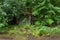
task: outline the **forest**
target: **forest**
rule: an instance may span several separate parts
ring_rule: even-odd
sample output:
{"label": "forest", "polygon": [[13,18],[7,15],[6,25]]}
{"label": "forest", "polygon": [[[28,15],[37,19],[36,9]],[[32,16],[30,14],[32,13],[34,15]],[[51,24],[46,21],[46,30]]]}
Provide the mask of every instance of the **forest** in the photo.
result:
{"label": "forest", "polygon": [[[29,37],[30,38],[31,37],[32,38],[32,36],[35,37],[47,36],[54,35],[60,35],[60,0],[0,0],[0,35],[3,36],[1,35],[9,36],[13,36],[15,38],[14,36],[18,36],[16,37],[18,38],[13,40],[20,40],[21,37],[19,36],[23,36],[21,40],[28,40],[26,39],[23,39],[23,37],[26,38],[24,37],[28,35]],[[31,40],[33,40],[35,39],[32,39]],[[31,39],[28,39],[29,40]]]}

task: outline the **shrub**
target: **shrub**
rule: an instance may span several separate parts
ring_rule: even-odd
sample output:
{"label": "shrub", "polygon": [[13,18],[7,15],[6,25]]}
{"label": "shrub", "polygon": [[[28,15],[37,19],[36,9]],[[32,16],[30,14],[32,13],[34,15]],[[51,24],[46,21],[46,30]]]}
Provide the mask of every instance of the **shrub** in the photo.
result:
{"label": "shrub", "polygon": [[60,18],[60,14],[59,10],[60,12],[60,7],[57,7],[52,4],[51,4],[50,0],[45,0],[43,1],[37,5],[34,6],[32,10],[32,16],[33,14],[36,18],[35,17],[36,20],[34,21],[39,21],[40,23],[41,24],[47,26],[55,26],[60,24],[60,20],[59,22]]}
{"label": "shrub", "polygon": [[[13,24],[10,22],[14,22],[12,21],[14,17],[17,18],[13,20],[19,19],[18,18],[20,14],[20,10],[21,8],[20,4],[19,4],[15,1],[11,0],[13,1],[8,1],[10,0],[6,1],[8,0],[4,0],[0,2],[0,28],[1,30],[0,31],[5,30],[3,29],[7,27],[8,28],[10,24]],[[15,22],[16,22],[16,21],[15,20]]]}
{"label": "shrub", "polygon": [[[60,7],[58,7],[59,5],[57,6],[57,5],[54,5],[54,3],[52,3],[52,0],[2,0],[0,1],[0,24],[1,25],[0,28],[2,28],[2,29],[8,26],[10,26],[10,24],[13,24],[11,22],[14,22],[12,21],[13,20],[13,17],[15,19],[15,18],[19,19],[19,17],[23,16],[24,17],[23,15],[30,14],[28,16],[30,15],[32,20],[34,20],[32,21],[34,25],[36,25],[36,28],[37,26],[50,26],[50,27],[56,26],[60,24]],[[58,1],[55,1],[57,3]],[[43,32],[45,31],[42,30]],[[23,14],[22,16],[21,14]],[[16,21],[15,22],[16,22]],[[33,21],[34,21],[34,22]],[[3,27],[4,26],[4,27]]]}

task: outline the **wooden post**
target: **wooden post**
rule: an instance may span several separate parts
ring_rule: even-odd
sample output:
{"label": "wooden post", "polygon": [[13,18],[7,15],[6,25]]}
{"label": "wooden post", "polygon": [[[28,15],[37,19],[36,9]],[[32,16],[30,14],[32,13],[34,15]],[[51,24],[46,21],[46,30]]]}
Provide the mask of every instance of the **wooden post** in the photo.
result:
{"label": "wooden post", "polygon": [[31,24],[31,14],[28,14],[29,18],[29,19],[28,23]]}

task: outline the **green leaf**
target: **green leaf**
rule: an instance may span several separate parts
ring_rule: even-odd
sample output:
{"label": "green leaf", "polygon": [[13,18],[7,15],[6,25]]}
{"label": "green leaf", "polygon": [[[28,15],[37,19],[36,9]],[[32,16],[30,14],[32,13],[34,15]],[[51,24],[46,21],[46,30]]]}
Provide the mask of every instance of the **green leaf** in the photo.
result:
{"label": "green leaf", "polygon": [[54,21],[51,19],[47,19],[46,21],[49,25],[53,23]]}
{"label": "green leaf", "polygon": [[39,15],[39,14],[38,10],[36,10],[32,12],[32,15],[37,16],[35,15]]}

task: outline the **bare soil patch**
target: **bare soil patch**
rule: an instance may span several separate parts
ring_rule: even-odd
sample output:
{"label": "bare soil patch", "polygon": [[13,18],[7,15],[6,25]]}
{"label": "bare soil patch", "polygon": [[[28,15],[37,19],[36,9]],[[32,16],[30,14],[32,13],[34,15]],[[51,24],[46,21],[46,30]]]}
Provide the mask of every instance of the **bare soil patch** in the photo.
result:
{"label": "bare soil patch", "polygon": [[31,35],[25,35],[21,36],[19,35],[15,35],[12,37],[7,37],[3,36],[5,37],[0,36],[0,40],[60,40],[60,35],[53,35],[47,36],[35,37]]}
{"label": "bare soil patch", "polygon": [[52,35],[50,36],[42,36],[37,38],[32,36],[30,36],[29,35],[28,40],[60,40],[60,35]]}

